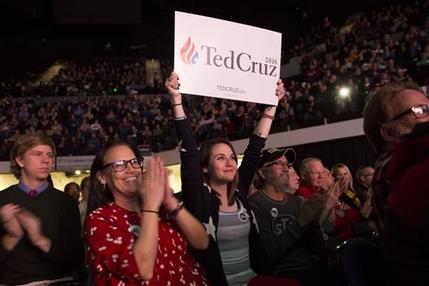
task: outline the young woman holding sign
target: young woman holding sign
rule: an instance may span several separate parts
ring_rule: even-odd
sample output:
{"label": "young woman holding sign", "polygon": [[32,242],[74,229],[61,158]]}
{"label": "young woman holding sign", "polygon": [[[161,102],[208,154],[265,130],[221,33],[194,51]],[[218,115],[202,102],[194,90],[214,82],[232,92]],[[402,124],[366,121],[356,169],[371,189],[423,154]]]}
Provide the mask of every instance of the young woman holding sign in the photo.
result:
{"label": "young woman holding sign", "polygon": [[[255,247],[255,242],[253,238],[256,231],[255,223],[247,202],[247,195],[254,175],[259,165],[260,155],[271,127],[276,110],[275,106],[266,107],[249,141],[241,166],[237,168],[237,156],[231,143],[224,139],[213,139],[203,143],[199,151],[190,122],[185,114],[182,104],[182,95],[178,90],[180,85],[176,74],[173,72],[165,84],[171,96],[178,136],[181,141],[181,172],[183,199],[188,209],[204,224],[210,240],[209,247],[205,250],[195,252],[198,261],[205,267],[210,284],[218,286],[227,285],[243,285],[256,275],[251,268],[251,262],[249,249]],[[283,82],[279,79],[275,94],[280,101],[285,94]]]}

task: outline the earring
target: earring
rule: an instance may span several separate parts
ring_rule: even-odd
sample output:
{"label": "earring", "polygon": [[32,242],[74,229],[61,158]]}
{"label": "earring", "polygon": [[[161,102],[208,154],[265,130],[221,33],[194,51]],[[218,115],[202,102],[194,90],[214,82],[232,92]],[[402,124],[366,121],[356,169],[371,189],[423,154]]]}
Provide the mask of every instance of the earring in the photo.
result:
{"label": "earring", "polygon": [[106,184],[102,184],[102,191],[103,193],[106,189]]}

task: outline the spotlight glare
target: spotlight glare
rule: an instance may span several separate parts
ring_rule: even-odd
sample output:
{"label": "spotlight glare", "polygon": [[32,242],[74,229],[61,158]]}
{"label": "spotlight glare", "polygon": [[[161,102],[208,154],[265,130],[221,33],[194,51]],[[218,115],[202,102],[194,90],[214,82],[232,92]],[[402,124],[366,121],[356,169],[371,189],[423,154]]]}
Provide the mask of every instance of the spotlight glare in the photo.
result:
{"label": "spotlight glare", "polygon": [[340,91],[338,92],[340,97],[345,98],[350,96],[350,88],[346,87],[342,87],[338,90]]}
{"label": "spotlight glare", "polygon": [[81,170],[76,170],[74,171],[75,175],[79,176],[77,175],[81,175]]}

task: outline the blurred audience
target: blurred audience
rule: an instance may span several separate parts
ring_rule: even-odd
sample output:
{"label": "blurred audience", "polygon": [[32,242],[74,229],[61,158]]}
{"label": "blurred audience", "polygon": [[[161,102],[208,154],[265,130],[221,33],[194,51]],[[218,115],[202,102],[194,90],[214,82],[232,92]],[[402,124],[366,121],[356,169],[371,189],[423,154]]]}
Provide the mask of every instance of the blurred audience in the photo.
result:
{"label": "blurred audience", "polygon": [[[148,81],[144,58],[98,59],[91,62],[65,62],[57,75],[47,82],[13,81],[2,81],[0,87],[0,159],[7,159],[7,151],[20,134],[42,131],[53,137],[60,155],[93,155],[102,144],[112,139],[122,138],[144,148],[156,152],[173,149],[177,144],[169,101],[159,83],[166,78],[166,71],[171,69],[171,64],[166,60],[162,60],[161,72],[152,76],[155,81]],[[272,130],[276,132],[360,117],[365,102],[372,89],[388,83],[408,80],[412,77],[425,89],[429,82],[429,44],[427,40],[429,21],[426,16],[428,9],[427,1],[419,1],[412,6],[398,5],[386,7],[376,11],[352,15],[342,27],[337,27],[327,18],[318,26],[312,27],[309,34],[304,36],[284,53],[285,58],[298,57],[301,74],[284,79],[288,92],[279,104]],[[249,137],[262,111],[257,104],[211,98],[192,97],[184,102],[192,111],[189,116],[199,141],[222,136],[233,140]]]}

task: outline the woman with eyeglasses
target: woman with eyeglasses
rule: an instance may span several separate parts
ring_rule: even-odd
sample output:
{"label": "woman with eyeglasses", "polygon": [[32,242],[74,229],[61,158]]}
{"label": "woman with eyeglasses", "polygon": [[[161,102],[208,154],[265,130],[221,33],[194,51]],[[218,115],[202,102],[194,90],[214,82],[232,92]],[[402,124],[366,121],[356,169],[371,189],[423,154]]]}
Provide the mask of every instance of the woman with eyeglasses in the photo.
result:
{"label": "woman with eyeglasses", "polygon": [[143,170],[143,162],[136,147],[124,141],[114,141],[104,146],[97,154],[91,167],[89,200],[88,205],[88,216],[85,223],[86,237],[88,248],[87,262],[97,285],[207,285],[204,271],[191,254],[187,248],[206,249],[209,240],[201,223],[191,215],[173,195],[169,187],[167,175],[160,158],[148,159],[145,173]]}
{"label": "woman with eyeglasses", "polygon": [[[267,107],[262,115],[245,151],[241,166],[237,169],[237,155],[231,143],[224,139],[214,139],[204,142],[199,151],[189,119],[186,116],[182,104],[182,96],[179,90],[178,75],[173,72],[165,84],[171,96],[179,140],[182,140],[181,149],[181,172],[183,199],[187,207],[204,225],[210,238],[209,247],[205,250],[196,252],[197,259],[205,267],[210,284],[218,286],[229,285],[245,285],[255,274],[251,268],[249,250],[253,241],[251,233],[255,231],[255,225],[247,201],[247,195],[254,175],[259,165],[260,156],[274,118],[276,107]],[[285,93],[283,83],[278,81],[275,95],[281,100]]]}

